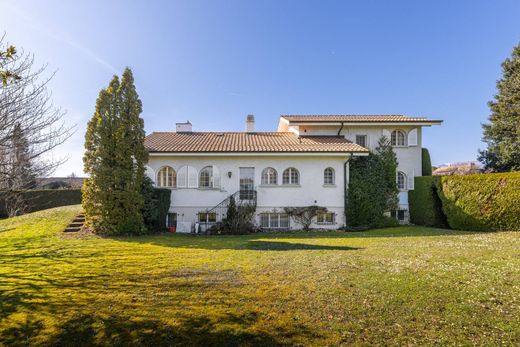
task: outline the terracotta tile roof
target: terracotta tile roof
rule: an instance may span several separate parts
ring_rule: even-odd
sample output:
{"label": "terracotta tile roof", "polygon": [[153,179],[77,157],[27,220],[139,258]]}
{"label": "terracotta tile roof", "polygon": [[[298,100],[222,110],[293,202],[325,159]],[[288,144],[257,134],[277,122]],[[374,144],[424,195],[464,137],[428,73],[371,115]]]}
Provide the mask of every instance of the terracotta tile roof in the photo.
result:
{"label": "terracotta tile roof", "polygon": [[400,115],[282,115],[279,116],[293,122],[372,122],[376,123],[381,122],[423,122],[427,123],[432,122],[443,122],[440,120],[435,120],[424,117],[415,117]]}
{"label": "terracotta tile roof", "polygon": [[368,150],[341,137],[331,136],[303,136],[299,138],[294,134],[290,132],[257,132],[253,133],[237,132],[154,132],[146,137],[145,142],[145,146],[149,152],[268,152],[368,152]]}

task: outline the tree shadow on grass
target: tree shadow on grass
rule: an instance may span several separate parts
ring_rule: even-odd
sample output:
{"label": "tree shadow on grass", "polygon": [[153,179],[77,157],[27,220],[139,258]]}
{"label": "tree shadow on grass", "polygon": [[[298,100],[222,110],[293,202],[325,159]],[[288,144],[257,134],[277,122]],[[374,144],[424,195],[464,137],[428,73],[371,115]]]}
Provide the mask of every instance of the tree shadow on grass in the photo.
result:
{"label": "tree shadow on grass", "polygon": [[335,246],[327,245],[309,244],[299,243],[283,242],[275,241],[251,240],[253,241],[248,241],[248,245],[247,249],[255,250],[276,251],[304,250],[335,250],[340,251],[357,250],[362,248],[351,247],[347,246]]}
{"label": "tree shadow on grass", "polygon": [[[259,331],[251,328],[258,320],[258,313],[248,313],[239,315],[231,314],[212,318],[200,315],[176,317],[177,324],[166,323],[158,319],[148,319],[114,315],[106,317],[91,313],[77,313],[57,327],[55,334],[46,338],[43,345],[54,346],[204,346],[272,346],[293,345],[312,338],[320,338],[318,334],[302,324],[288,325],[277,327],[269,326],[269,330]],[[41,320],[27,320],[0,333],[0,341],[7,345],[30,345],[36,342],[42,332],[44,325]]]}

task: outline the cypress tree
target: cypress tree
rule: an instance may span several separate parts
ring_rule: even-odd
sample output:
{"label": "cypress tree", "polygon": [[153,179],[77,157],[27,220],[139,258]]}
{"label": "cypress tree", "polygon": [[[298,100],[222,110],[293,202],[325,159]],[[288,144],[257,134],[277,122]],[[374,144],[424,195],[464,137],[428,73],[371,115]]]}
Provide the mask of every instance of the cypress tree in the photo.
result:
{"label": "cypress tree", "polygon": [[479,159],[488,170],[501,172],[510,171],[520,171],[520,44],[513,49],[511,57],[505,60],[502,64],[503,77],[497,81],[497,88],[498,92],[493,101],[488,102],[491,112],[489,119],[489,124],[483,124],[484,133],[483,140],[487,145],[487,149],[479,152]]}
{"label": "cypress tree", "polygon": [[107,89],[101,91],[97,100],[95,113],[89,122],[85,139],[85,153],[84,158],[85,170],[90,176],[83,186],[83,203],[87,225],[93,228],[95,232],[108,235],[139,233],[144,230],[142,212],[144,203],[141,189],[144,178],[144,164],[147,159],[147,153],[144,148],[144,123],[140,116],[142,105],[135,88],[132,73],[127,67],[120,82],[118,77],[114,76]]}

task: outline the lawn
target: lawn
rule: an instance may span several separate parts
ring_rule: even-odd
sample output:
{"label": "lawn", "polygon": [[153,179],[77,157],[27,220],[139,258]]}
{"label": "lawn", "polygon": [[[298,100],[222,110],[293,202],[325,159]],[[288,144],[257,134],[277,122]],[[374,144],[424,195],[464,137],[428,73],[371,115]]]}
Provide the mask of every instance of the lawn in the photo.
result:
{"label": "lawn", "polygon": [[341,344],[430,345],[520,345],[520,233],[470,233],[418,227],[402,227],[358,233],[301,233],[240,236],[196,236],[171,234],[128,238],[103,238],[65,234],[61,232],[80,207],[62,207],[0,221],[0,345],[58,345],[62,346],[123,345],[161,346],[166,345],[337,345]]}

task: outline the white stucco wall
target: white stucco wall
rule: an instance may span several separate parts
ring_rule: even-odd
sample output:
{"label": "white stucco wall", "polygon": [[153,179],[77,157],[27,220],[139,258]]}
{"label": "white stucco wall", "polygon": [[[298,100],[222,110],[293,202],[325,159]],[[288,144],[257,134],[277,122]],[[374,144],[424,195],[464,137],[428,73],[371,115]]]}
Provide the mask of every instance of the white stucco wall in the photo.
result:
{"label": "white stucco wall", "polygon": [[[408,209],[407,191],[413,187],[413,177],[422,175],[422,130],[420,126],[395,126],[387,125],[383,126],[379,125],[358,125],[354,126],[348,125],[344,125],[340,133],[342,136],[355,143],[356,135],[367,135],[368,149],[375,150],[379,140],[384,133],[390,133],[395,130],[399,130],[404,131],[407,137],[412,129],[416,129],[417,133],[417,145],[413,146],[394,147],[398,163],[398,170],[404,173],[407,176],[406,189],[401,191],[399,198],[400,209]],[[337,135],[342,126],[336,125],[332,126],[328,125],[309,125],[305,126],[296,126],[291,130],[298,131],[300,135]],[[289,131],[292,126],[288,126]]]}
{"label": "white stucco wall", "polygon": [[[323,228],[336,229],[345,224],[344,215],[344,166],[347,156],[332,156],[320,155],[318,156],[151,156],[148,163],[150,176],[155,177],[160,168],[167,165],[177,170],[181,167],[187,165],[194,167],[199,171],[205,166],[214,165],[219,169],[221,178],[219,189],[183,188],[172,189],[172,194],[170,212],[177,213],[177,221],[182,222],[197,222],[197,213],[213,207],[231,195],[239,190],[239,167],[255,167],[255,186],[257,193],[257,224],[261,223],[258,214],[273,211],[283,212],[283,207],[292,206],[307,206],[315,204],[326,207],[331,211],[336,213],[336,225],[312,225],[316,228]],[[282,174],[285,169],[294,166],[300,173],[300,186],[282,186]],[[278,171],[277,186],[261,186],[261,176],[262,170],[267,167],[272,167]],[[324,186],[324,169],[331,166],[335,172],[335,186]],[[291,228],[298,228],[294,221],[291,221]],[[231,171],[231,178],[227,175]]]}

